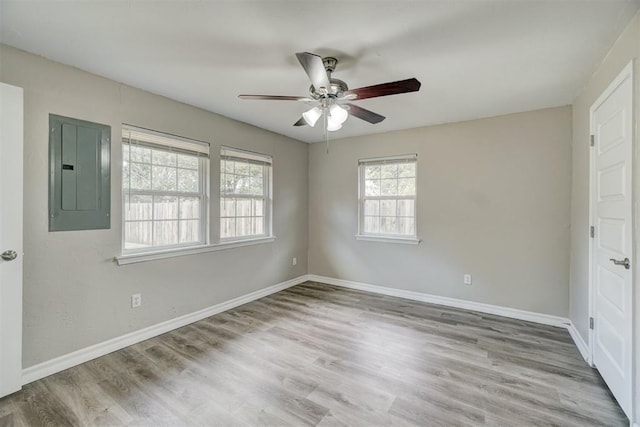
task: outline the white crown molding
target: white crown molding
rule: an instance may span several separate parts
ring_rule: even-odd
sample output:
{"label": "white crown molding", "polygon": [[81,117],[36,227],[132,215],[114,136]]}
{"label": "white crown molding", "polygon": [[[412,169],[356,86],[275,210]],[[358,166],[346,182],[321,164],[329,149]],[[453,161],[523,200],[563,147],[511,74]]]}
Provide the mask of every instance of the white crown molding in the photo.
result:
{"label": "white crown molding", "polygon": [[380,286],[316,275],[310,274],[308,280],[337,286],[407,299],[441,305],[486,313],[558,327],[567,328],[570,324],[570,320],[567,318],[517,309],[440,296]]}
{"label": "white crown molding", "polygon": [[87,347],[24,369],[22,373],[22,381],[24,385],[61,371],[121,349],[206,318],[302,283],[308,280],[308,275],[304,275],[279,283],[204,309],[153,325],[112,339]]}

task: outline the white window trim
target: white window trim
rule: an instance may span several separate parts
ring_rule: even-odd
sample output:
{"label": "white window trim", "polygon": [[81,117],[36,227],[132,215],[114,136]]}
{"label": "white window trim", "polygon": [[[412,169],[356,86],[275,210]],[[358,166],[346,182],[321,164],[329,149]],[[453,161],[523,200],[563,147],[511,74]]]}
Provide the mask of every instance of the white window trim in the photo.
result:
{"label": "white window trim", "polygon": [[[142,258],[146,256],[155,256],[159,254],[168,254],[174,252],[179,255],[188,250],[211,246],[209,242],[210,205],[209,182],[210,172],[209,143],[171,134],[156,131],[127,124],[122,124],[122,129],[121,141],[125,139],[124,134],[127,130],[131,134],[141,134],[147,136],[154,144],[158,145],[157,150],[161,150],[164,144],[170,152],[171,142],[177,142],[176,151],[183,152],[185,146],[195,147],[194,151],[203,155],[199,160],[201,171],[200,182],[202,193],[163,192],[154,190],[130,190],[125,194],[124,187],[120,187],[122,203],[121,255],[114,258],[121,266],[120,259],[127,259]],[[160,246],[147,248],[129,249],[124,249],[125,237],[125,223],[124,202],[126,194],[130,195],[135,193],[154,195],[167,194],[181,196],[197,196],[202,198],[201,207],[200,242]],[[122,141],[122,147],[126,144]],[[165,258],[170,256],[162,256]]]}
{"label": "white window trim", "polygon": [[[358,161],[358,232],[355,240],[388,243],[394,243],[416,245],[422,241],[418,236],[417,206],[418,180],[417,153],[383,157],[360,159]],[[363,232],[364,220],[364,181],[365,179],[363,170],[367,162],[375,163],[394,162],[409,159],[415,159],[416,163],[415,186],[415,195],[410,197],[404,197],[414,199],[414,218],[415,224],[414,228],[415,234],[411,235],[376,234]],[[388,196],[388,198],[396,200],[403,197]]]}
{"label": "white window trim", "polygon": [[188,247],[175,249],[177,248],[165,249],[151,252],[124,254],[114,258],[115,262],[120,266],[136,263],[197,254],[217,251],[262,244],[275,242],[275,236],[268,236],[237,241]]}
{"label": "white window trim", "polygon": [[356,240],[362,241],[366,241],[388,243],[393,243],[413,245],[418,245],[422,240],[416,237],[410,238],[412,237],[407,238],[394,236],[372,235],[363,235],[359,234],[355,236]]}
{"label": "white window trim", "polygon": [[[237,195],[224,195],[220,191],[218,203],[225,197],[235,198],[262,199],[264,202],[264,222],[263,227],[264,233],[259,235],[253,235],[223,238],[219,238],[219,245],[248,242],[257,240],[273,238],[273,179],[273,159],[271,155],[263,154],[237,148],[226,146],[221,146],[221,160],[225,151],[235,152],[250,160],[257,160],[269,165],[263,181],[264,192],[262,197],[257,196]],[[218,217],[218,231],[220,236],[220,221],[222,217],[220,213]],[[219,174],[222,174],[219,161]],[[228,154],[224,157],[234,157]]]}

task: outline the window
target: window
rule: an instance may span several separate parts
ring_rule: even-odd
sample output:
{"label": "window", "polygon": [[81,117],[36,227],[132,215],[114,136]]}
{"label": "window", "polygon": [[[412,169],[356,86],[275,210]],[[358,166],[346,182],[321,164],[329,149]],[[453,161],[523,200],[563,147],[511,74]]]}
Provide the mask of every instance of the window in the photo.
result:
{"label": "window", "polygon": [[237,240],[271,235],[271,157],[264,155],[223,147],[221,151],[220,169],[221,173],[220,204],[220,240]]}
{"label": "window", "polygon": [[123,253],[154,251],[159,249],[178,248],[206,244],[208,165],[209,144],[184,138],[124,125],[122,130],[123,146]]}
{"label": "window", "polygon": [[359,160],[359,235],[364,236],[395,237],[407,239],[416,239],[416,189],[417,155],[412,155],[384,158]]}

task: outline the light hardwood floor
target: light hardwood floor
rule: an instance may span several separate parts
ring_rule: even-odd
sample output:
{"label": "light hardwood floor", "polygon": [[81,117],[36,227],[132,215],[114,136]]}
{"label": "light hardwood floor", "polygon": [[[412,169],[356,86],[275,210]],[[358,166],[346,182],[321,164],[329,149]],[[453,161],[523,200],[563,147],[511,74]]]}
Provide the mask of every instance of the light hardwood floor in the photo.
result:
{"label": "light hardwood floor", "polygon": [[623,426],[629,423],[595,371],[583,361],[566,330],[494,316],[307,282],[300,285],[116,352],[25,386],[20,392],[0,400],[0,426],[79,425],[147,425],[151,426],[206,425],[242,426],[263,425],[373,426],[378,425],[502,425]]}

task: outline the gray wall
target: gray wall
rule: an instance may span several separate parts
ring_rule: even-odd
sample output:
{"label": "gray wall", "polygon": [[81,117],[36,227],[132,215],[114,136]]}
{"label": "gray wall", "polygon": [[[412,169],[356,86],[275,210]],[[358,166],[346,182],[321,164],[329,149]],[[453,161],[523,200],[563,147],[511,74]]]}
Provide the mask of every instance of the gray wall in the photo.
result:
{"label": "gray wall", "polygon": [[[310,146],[309,163],[309,272],[313,274],[561,316],[567,316],[568,310],[571,138],[571,107],[562,107],[477,120],[332,141],[327,155],[323,143]],[[359,158],[394,155],[418,152],[418,237],[424,240],[418,246],[362,241],[357,241],[354,236],[357,232],[357,167]],[[473,286],[463,285],[464,273],[473,274]]]}
{"label": "gray wall", "polygon": [[[117,336],[219,303],[307,273],[307,144],[269,132],[14,49],[0,44],[0,81],[25,88],[24,186],[24,323],[23,368]],[[218,153],[221,144],[248,149],[272,155],[274,164],[274,232],[277,237],[274,243],[148,262],[118,267],[112,259],[121,252],[121,153],[120,128],[122,122],[211,142],[211,191],[214,195],[219,189]],[[112,131],[112,222],[110,230],[49,233],[47,220],[48,114],[52,113],[111,125]],[[142,292],[143,306],[134,310],[130,308],[130,294]],[[300,260],[295,268],[290,264],[294,255]],[[217,235],[216,222],[212,222],[212,236]]]}
{"label": "gray wall", "polygon": [[[635,96],[636,130],[634,146],[634,227],[635,241],[634,246],[635,284],[635,326],[636,336],[635,340],[636,384],[636,396],[639,396],[640,388],[640,275],[636,272],[640,271],[640,194],[640,150],[638,146],[638,126],[640,126],[640,64],[637,60],[640,55],[640,12],[638,12],[613,46],[585,87],[574,101],[573,106],[572,180],[571,221],[572,225],[571,242],[570,318],[585,341],[588,342],[588,330],[589,296],[588,292],[589,244],[588,232],[589,222],[589,148],[587,143],[589,136],[589,111],[591,106],[612,81],[631,60],[635,60]],[[640,398],[636,397],[636,414],[640,415]]]}

